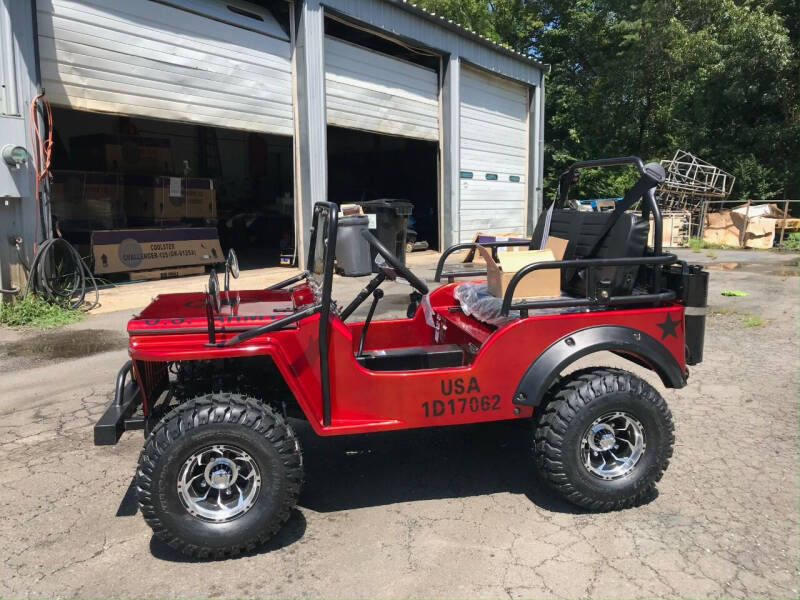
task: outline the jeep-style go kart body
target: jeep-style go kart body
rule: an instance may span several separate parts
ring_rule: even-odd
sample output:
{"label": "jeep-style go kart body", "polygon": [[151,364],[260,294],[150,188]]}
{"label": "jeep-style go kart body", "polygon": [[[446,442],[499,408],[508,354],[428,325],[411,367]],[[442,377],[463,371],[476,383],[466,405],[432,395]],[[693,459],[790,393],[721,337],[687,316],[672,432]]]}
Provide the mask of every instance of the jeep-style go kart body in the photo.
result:
{"label": "jeep-style go kart body", "polygon": [[[513,277],[502,303],[502,315],[520,315],[498,328],[467,314],[455,295],[456,277],[479,278],[481,269],[445,271],[450,253],[474,245],[460,244],[443,253],[435,278],[451,280],[432,291],[366,231],[363,237],[385,260],[383,268],[350,305],[340,308],[331,300],[339,207],[328,202],[315,205],[307,272],[265,290],[233,291],[220,289],[213,271],[206,292],[161,295],[128,323],[131,359],[118,374],[116,397],[95,427],[95,444],[114,444],[127,429],[144,429],[147,437],[137,473],[137,491],[143,515],[159,537],[188,554],[223,556],[239,553],[265,541],[283,524],[296,500],[302,478],[300,449],[287,417],[304,418],[318,435],[360,434],[399,429],[523,419],[533,422],[537,461],[546,481],[569,500],[591,509],[606,510],[635,504],[653,487],[666,467],[672,448],[672,421],[663,399],[644,381],[619,369],[585,369],[563,378],[575,360],[600,351],[610,351],[655,371],[666,388],[681,388],[688,380],[687,364],[702,359],[706,273],[660,251],[661,221],[652,193],[654,177],[637,158],[600,161],[600,166],[631,163],[639,167],[646,185],[634,190],[653,215],[656,242],[640,256],[573,256],[565,260],[531,264]],[[514,288],[526,274],[545,268],[581,273],[585,294],[515,301]],[[385,278],[403,278],[415,288],[408,318],[371,320]],[[609,281],[618,267],[632,268],[638,285],[619,292]],[[372,293],[374,302],[364,323],[346,320]],[[580,168],[599,165],[591,161],[574,165],[568,177]],[[490,250],[520,242],[489,243]]]}
{"label": "jeep-style go kart body", "polygon": [[[141,394],[142,416],[146,418],[168,376],[168,365],[174,362],[228,359],[262,356],[273,361],[312,428],[320,435],[349,434],[407,428],[529,418],[559,370],[561,361],[604,349],[624,351],[658,371],[666,387],[683,387],[686,374],[683,327],[664,333],[664,323],[683,323],[683,306],[674,302],[664,306],[618,310],[602,315],[602,325],[598,325],[598,312],[535,315],[519,319],[497,331],[463,314],[453,296],[454,282],[431,291],[430,302],[438,329],[427,324],[422,307],[410,318],[371,321],[364,347],[365,355],[393,350],[424,350],[435,366],[437,358],[450,360],[453,365],[410,370],[402,365],[403,355],[396,359],[397,370],[370,370],[355,358],[363,324],[331,319],[327,357],[319,345],[320,314],[316,313],[303,318],[291,326],[230,347],[209,346],[203,293],[161,295],[127,325],[134,376]],[[285,308],[295,313],[313,305],[313,293],[307,283],[290,289],[222,293],[222,309],[214,316],[217,340],[223,341],[238,333],[286,316]],[[327,358],[329,384],[327,408],[324,403],[320,363]],[[539,364],[545,366],[544,379],[534,378]],[[225,303],[229,296],[237,298],[235,303]]]}

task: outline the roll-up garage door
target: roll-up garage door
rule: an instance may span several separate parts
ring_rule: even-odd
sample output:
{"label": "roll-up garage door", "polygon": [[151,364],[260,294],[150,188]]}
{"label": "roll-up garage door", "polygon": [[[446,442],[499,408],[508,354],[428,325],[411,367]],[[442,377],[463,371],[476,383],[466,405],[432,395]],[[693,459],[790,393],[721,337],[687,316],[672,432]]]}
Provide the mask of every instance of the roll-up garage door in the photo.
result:
{"label": "roll-up garage door", "polygon": [[527,200],[526,179],[528,155],[528,89],[505,79],[464,67],[461,72],[460,141],[460,241],[471,241],[476,233],[525,233],[525,211]]}
{"label": "roll-up garage door", "polygon": [[328,124],[348,128],[429,140],[437,140],[439,136],[438,81],[437,73],[430,69],[327,36],[325,42],[325,68],[327,119]]}
{"label": "roll-up garage door", "polygon": [[47,96],[53,104],[79,109],[196,123],[213,126],[288,135],[293,133],[292,88],[289,39],[272,15],[263,8],[236,0],[222,3],[211,0],[177,0],[158,2],[151,0],[37,0],[40,59],[43,83]]}

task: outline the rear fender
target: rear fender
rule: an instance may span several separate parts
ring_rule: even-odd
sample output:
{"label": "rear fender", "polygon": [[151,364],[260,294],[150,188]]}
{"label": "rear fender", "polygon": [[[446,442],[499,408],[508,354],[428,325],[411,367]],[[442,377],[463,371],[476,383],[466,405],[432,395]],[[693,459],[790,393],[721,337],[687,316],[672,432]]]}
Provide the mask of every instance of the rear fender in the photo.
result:
{"label": "rear fender", "polygon": [[536,407],[540,405],[546,392],[564,369],[579,359],[590,354],[601,351],[610,351],[649,368],[658,374],[666,388],[680,388],[686,386],[686,375],[676,359],[665,346],[646,333],[629,327],[609,325],[586,328],[565,336],[552,344],[529,366],[516,389],[513,399],[514,404]]}

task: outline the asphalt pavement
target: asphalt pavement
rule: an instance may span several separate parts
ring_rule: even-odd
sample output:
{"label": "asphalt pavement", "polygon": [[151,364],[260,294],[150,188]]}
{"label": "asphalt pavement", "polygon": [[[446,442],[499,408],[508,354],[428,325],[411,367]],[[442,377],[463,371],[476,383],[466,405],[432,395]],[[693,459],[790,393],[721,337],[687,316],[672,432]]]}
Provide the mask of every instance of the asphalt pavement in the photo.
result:
{"label": "asphalt pavement", "polygon": [[[796,255],[746,252],[711,256],[705,253],[684,255],[712,266],[705,362],[691,369],[689,385],[681,390],[662,390],[677,423],[675,454],[653,500],[643,506],[607,514],[586,513],[555,497],[537,480],[529,453],[530,429],[521,422],[321,439],[306,424],[295,422],[304,450],[306,482],[298,507],[276,539],[252,555],[216,563],[186,559],[153,537],[137,510],[130,486],[142,440],[140,433],[127,433],[116,447],[93,447],[91,427],[112,397],[115,373],[126,359],[124,325],[131,311],[103,314],[51,333],[0,330],[0,480],[2,559],[0,566],[0,597],[292,597],[359,598],[390,597],[797,598],[798,594],[798,286]],[[409,288],[390,283],[378,316],[404,313]],[[365,281],[336,279],[337,297],[350,299]],[[593,363],[624,366],[657,383],[653,375],[608,354]],[[431,281],[433,264],[425,261],[414,269]],[[721,290],[747,291],[747,297],[722,297]]]}

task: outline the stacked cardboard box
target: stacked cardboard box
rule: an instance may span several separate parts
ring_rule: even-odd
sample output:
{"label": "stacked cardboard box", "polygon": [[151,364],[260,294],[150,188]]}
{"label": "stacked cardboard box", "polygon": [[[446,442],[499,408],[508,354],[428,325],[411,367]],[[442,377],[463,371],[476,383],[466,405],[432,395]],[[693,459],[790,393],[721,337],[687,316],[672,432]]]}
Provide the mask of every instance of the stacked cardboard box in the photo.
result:
{"label": "stacked cardboard box", "polygon": [[167,177],[139,175],[123,175],[125,211],[132,222],[175,221],[213,219],[217,216],[216,195],[212,179]]}
{"label": "stacked cardboard box", "polygon": [[[213,219],[217,217],[216,192],[213,185],[213,180],[209,179],[193,178],[181,178],[181,193],[186,205],[186,217],[190,219]],[[171,199],[174,197],[170,194]]]}
{"label": "stacked cardboard box", "polygon": [[773,246],[776,234],[786,215],[774,204],[763,204],[752,206],[743,205],[730,210],[722,210],[718,212],[706,214],[703,235],[703,240],[710,243],[714,243],[737,247],[741,245],[748,248],[754,248],[767,249]]}
{"label": "stacked cardboard box", "polygon": [[76,229],[110,228],[124,225],[125,221],[119,175],[112,173],[98,173],[78,171],[54,171],[51,186],[51,208],[61,227]]}
{"label": "stacked cardboard box", "polygon": [[61,225],[75,229],[106,229],[133,224],[146,225],[158,222],[175,222],[213,219],[217,217],[216,193],[211,179],[195,178],[178,178],[157,176],[76,171],[54,171],[51,187],[52,212]]}
{"label": "stacked cardboard box", "polygon": [[124,175],[122,179],[125,211],[130,224],[142,223],[152,223],[163,218],[164,202],[162,178],[145,175]]}

